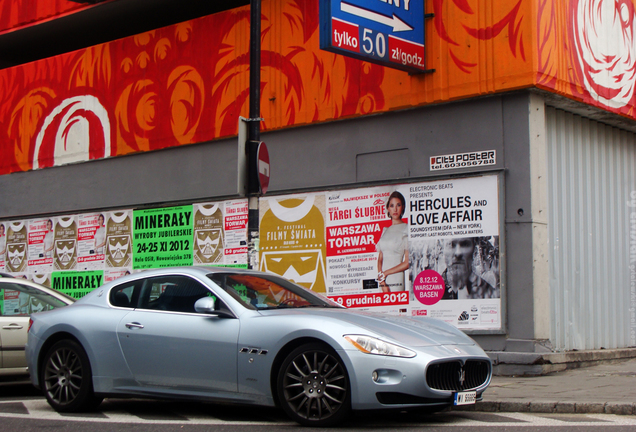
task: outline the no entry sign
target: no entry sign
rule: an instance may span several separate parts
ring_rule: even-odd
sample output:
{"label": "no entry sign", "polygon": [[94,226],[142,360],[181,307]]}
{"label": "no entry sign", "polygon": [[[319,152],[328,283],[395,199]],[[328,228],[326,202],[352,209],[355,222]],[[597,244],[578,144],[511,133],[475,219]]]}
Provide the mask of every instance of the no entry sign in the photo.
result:
{"label": "no entry sign", "polygon": [[266,145],[264,142],[260,142],[257,152],[257,163],[259,183],[263,195],[266,193],[268,188],[270,177],[270,162],[268,150]]}

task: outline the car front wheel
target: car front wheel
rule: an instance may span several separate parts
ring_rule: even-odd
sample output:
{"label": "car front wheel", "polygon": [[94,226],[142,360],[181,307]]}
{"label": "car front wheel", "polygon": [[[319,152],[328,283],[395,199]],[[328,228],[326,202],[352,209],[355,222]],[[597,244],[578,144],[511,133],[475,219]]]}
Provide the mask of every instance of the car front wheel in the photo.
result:
{"label": "car front wheel", "polygon": [[92,375],[89,360],[83,348],[73,340],[63,340],[54,344],[49,350],[44,358],[42,374],[42,383],[45,396],[52,408],[59,412],[78,412],[93,409],[103,400],[94,395],[92,382]]}
{"label": "car front wheel", "polygon": [[289,417],[303,425],[319,427],[329,426],[339,423],[346,417],[350,410],[350,402],[349,379],[345,366],[335,351],[325,344],[317,343],[303,345],[291,352],[282,363],[278,378],[278,397],[280,405]]}

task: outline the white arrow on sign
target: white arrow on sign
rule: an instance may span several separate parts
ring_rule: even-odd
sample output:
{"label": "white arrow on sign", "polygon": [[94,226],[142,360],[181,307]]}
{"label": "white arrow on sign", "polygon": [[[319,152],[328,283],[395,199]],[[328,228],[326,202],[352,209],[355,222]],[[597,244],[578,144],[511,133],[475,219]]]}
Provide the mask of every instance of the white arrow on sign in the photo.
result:
{"label": "white arrow on sign", "polygon": [[392,18],[387,16],[343,2],[341,2],[341,11],[380,23],[392,27],[394,32],[407,31],[413,30],[413,28],[393,14]]}

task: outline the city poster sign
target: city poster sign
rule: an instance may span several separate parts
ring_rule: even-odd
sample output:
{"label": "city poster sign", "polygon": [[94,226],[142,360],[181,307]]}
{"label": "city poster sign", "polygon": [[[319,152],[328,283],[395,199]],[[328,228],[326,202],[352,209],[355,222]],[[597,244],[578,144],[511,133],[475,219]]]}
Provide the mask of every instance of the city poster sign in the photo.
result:
{"label": "city poster sign", "polygon": [[320,0],[320,45],[321,49],[352,57],[411,72],[422,72],[426,70],[424,53],[425,21],[424,0]]}

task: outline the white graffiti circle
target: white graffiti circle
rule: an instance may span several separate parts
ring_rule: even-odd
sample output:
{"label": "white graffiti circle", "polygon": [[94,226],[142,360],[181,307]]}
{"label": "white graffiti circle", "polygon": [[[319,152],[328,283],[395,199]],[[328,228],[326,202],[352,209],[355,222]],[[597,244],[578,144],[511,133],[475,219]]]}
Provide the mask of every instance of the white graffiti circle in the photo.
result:
{"label": "white graffiti circle", "polygon": [[585,87],[593,98],[599,102],[609,107],[618,109],[628,104],[633,97],[636,84],[636,30],[634,26],[634,7],[631,0],[579,0],[573,15],[574,42],[578,59],[583,73]]}
{"label": "white graffiti circle", "polygon": [[[70,163],[87,161],[91,159],[102,158],[111,156],[110,129],[110,123],[108,113],[96,97],[88,95],[84,95],[66,99],[47,116],[36,138],[36,143],[33,156],[33,168],[35,169],[46,166],[55,166]],[[52,162],[44,162],[52,157]]]}

